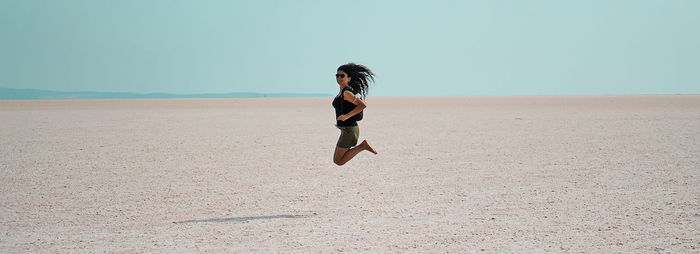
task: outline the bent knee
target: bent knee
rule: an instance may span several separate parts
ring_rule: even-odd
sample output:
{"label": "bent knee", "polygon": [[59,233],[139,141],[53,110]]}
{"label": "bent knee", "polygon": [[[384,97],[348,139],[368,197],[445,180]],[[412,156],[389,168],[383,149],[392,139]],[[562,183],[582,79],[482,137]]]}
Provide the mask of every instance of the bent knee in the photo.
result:
{"label": "bent knee", "polygon": [[335,159],[333,161],[336,165],[341,166],[345,164],[346,163],[341,161],[341,160],[333,158]]}

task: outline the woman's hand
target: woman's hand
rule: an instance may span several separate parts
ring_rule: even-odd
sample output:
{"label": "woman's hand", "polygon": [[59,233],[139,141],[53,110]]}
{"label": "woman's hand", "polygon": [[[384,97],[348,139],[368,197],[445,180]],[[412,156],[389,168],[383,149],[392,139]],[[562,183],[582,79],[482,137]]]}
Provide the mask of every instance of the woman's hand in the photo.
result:
{"label": "woman's hand", "polygon": [[353,110],[346,114],[341,115],[336,119],[340,121],[345,121],[354,116],[358,114],[362,111],[367,107],[366,103],[361,99],[360,99],[359,95],[354,95],[349,91],[345,91],[343,94],[343,99],[346,101],[350,102],[356,106]]}

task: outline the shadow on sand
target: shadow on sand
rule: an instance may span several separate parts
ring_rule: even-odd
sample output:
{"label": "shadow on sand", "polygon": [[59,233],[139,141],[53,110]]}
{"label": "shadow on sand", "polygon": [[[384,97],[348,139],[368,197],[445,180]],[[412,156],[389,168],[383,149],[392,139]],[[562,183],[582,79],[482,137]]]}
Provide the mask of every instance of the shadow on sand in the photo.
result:
{"label": "shadow on sand", "polygon": [[266,216],[244,217],[220,218],[207,219],[199,220],[193,220],[177,221],[172,223],[178,224],[183,223],[197,223],[220,222],[242,222],[254,220],[267,220],[271,219],[294,218],[306,218],[314,215],[274,215],[272,216]]}

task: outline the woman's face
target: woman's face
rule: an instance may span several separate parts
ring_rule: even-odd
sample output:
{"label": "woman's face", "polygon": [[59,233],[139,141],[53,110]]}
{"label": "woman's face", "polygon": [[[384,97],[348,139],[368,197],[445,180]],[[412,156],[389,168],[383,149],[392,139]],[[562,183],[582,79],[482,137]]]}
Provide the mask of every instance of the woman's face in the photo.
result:
{"label": "woman's face", "polygon": [[338,72],[337,70],[336,79],[337,83],[342,86],[347,86],[350,80],[350,77],[344,71],[340,70]]}

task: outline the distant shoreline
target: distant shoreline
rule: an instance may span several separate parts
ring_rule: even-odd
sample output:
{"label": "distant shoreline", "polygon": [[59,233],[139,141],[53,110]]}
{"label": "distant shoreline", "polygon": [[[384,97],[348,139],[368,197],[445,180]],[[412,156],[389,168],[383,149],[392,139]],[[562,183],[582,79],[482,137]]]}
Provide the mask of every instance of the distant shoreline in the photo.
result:
{"label": "distant shoreline", "polygon": [[0,100],[62,100],[85,99],[195,99],[218,98],[297,98],[320,97],[328,97],[334,95],[328,94],[283,93],[215,93],[193,94],[150,93],[103,92],[93,92],[89,91],[77,92],[68,92],[47,90],[31,89],[0,88]]}
{"label": "distant shoreline", "polygon": [[[326,98],[335,96],[334,94],[306,93],[255,93],[251,92],[245,93],[214,93],[192,94],[154,93],[137,93],[115,92],[93,92],[89,91],[77,92],[69,92],[34,89],[26,89],[0,88],[0,101],[27,100],[118,100],[141,99],[229,99],[262,98]],[[547,94],[535,95],[531,94],[519,95],[506,94],[504,95],[472,95],[458,96],[454,95],[448,96],[370,96],[373,98],[425,98],[476,97],[591,97],[600,96],[604,97],[615,96],[691,96],[700,94],[688,93],[663,93],[647,94],[644,93],[640,94]]]}

